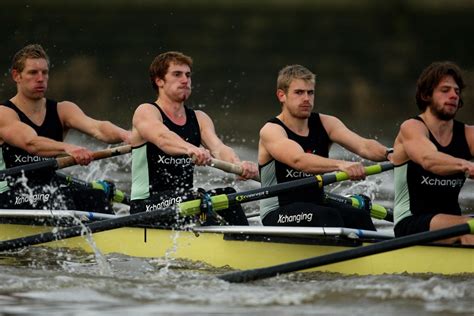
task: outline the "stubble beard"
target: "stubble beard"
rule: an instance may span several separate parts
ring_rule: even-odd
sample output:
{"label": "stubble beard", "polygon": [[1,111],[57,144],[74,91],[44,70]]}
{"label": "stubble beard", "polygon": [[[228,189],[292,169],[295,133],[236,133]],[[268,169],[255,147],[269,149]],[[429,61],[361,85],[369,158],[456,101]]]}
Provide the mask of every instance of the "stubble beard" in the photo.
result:
{"label": "stubble beard", "polygon": [[449,121],[455,118],[456,114],[459,109],[459,105],[457,108],[453,113],[448,113],[450,112],[443,111],[443,108],[439,109],[433,105],[430,105],[430,110],[432,114],[440,120],[445,121]]}

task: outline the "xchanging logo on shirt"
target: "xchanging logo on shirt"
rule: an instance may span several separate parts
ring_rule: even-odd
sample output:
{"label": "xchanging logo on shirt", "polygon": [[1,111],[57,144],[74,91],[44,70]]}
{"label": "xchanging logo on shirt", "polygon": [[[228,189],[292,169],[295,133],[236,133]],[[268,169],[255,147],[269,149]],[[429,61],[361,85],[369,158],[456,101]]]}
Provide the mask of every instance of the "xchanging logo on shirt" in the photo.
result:
{"label": "xchanging logo on shirt", "polygon": [[38,156],[24,155],[15,155],[15,163],[30,163],[39,162],[51,159],[52,158],[47,158]]}
{"label": "xchanging logo on shirt", "polygon": [[287,175],[286,173],[286,178],[298,178],[309,177],[313,175],[302,171],[298,171],[293,169],[286,169]]}
{"label": "xchanging logo on shirt", "polygon": [[35,204],[40,201],[44,203],[49,201],[50,195],[51,194],[40,193],[42,194],[22,194],[21,196],[17,196],[15,199],[15,205],[18,205],[24,203],[28,203]]}
{"label": "xchanging logo on shirt", "polygon": [[156,204],[148,205],[146,205],[146,212],[153,211],[160,209],[164,209],[172,206],[178,203],[181,203],[182,199],[181,197],[175,197],[168,199]]}
{"label": "xchanging logo on shirt", "polygon": [[290,215],[280,214],[277,223],[281,224],[288,223],[299,223],[302,221],[307,221],[308,223],[312,221],[313,213],[306,213],[302,212],[301,214]]}
{"label": "xchanging logo on shirt", "polygon": [[158,157],[158,163],[162,164],[171,165],[187,165],[192,164],[192,158],[188,157],[172,157],[160,155]]}
{"label": "xchanging logo on shirt", "polygon": [[423,185],[432,186],[438,186],[451,187],[453,188],[458,187],[462,187],[465,180],[461,179],[454,179],[432,178],[428,176],[422,176],[421,184]]}

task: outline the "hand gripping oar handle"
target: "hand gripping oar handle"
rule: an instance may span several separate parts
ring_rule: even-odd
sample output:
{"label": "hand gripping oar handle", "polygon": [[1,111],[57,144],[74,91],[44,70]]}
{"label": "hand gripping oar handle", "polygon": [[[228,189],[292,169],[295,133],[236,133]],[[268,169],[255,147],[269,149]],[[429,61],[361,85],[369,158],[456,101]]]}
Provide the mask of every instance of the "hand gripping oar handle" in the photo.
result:
{"label": "hand gripping oar handle", "polygon": [[[326,185],[341,181],[348,180],[349,176],[344,172],[337,172],[337,173],[318,175],[293,181],[282,183],[267,187],[237,193],[216,195],[211,197],[211,201],[214,212],[225,209],[232,205],[254,201],[276,196],[282,193],[311,186],[317,186],[321,188]],[[180,212],[185,215],[190,215],[199,212],[201,203],[201,200],[191,200],[179,204]],[[377,164],[365,167],[365,174],[370,175],[377,174],[394,168],[393,164],[388,162]]]}
{"label": "hand gripping oar handle", "polygon": [[[6,177],[12,176],[16,176],[26,172],[43,169],[56,170],[75,165],[77,164],[72,156],[65,156],[67,157],[54,158],[30,164],[9,168],[5,170],[0,171],[0,180],[5,180]],[[98,160],[128,153],[132,150],[130,145],[125,145],[119,147],[104,149],[106,150],[97,151],[92,153],[94,160]]]}
{"label": "hand gripping oar handle", "polygon": [[[117,156],[131,152],[131,146],[129,145],[126,145],[117,147],[113,148],[110,148],[98,151],[92,153],[93,159],[94,160],[98,160],[112,157]],[[58,167],[55,169],[61,169],[67,167],[72,166],[77,164],[73,157],[71,156],[68,156],[64,157],[56,158]]]}
{"label": "hand gripping oar handle", "polygon": [[426,243],[458,236],[474,233],[474,220],[471,220],[466,223],[439,230],[424,232],[403,237],[380,242],[366,246],[315,257],[264,268],[232,272],[218,276],[220,279],[236,283],[246,282],[275,276],[280,274],[293,272],[345,261],[358,258]]}
{"label": "hand gripping oar handle", "polygon": [[[223,171],[237,175],[242,176],[243,172],[243,170],[241,166],[236,164],[217,159],[213,158],[212,157],[210,166]],[[258,175],[253,178],[252,179],[256,181],[260,181],[260,177]]]}

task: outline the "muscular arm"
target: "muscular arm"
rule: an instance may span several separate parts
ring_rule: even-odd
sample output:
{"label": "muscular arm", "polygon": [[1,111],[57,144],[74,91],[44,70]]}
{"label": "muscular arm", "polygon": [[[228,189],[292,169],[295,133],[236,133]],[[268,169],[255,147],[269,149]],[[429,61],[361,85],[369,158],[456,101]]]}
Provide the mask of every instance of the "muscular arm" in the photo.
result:
{"label": "muscular arm", "polygon": [[141,104],[135,112],[133,118],[132,145],[137,146],[142,144],[145,142],[150,142],[154,144],[166,153],[170,155],[184,155],[195,156],[197,164],[206,164],[210,162],[210,155],[200,148],[184,140],[178,135],[166,127],[163,122],[160,112],[153,106],[149,104]]}
{"label": "muscular arm", "polygon": [[349,129],[336,117],[321,114],[321,120],[332,142],[339,144],[348,150],[366,159],[374,161],[382,161],[386,160],[386,154],[387,148],[375,140],[364,138],[355,133]]}
{"label": "muscular arm", "polygon": [[129,143],[131,133],[115,125],[108,121],[104,121],[96,120],[88,116],[74,103],[67,101],[58,103],[58,113],[63,124],[67,128],[72,128],[80,131],[101,141],[112,144],[122,142]]}
{"label": "muscular arm", "polygon": [[347,172],[353,179],[363,178],[364,174],[364,170],[361,164],[328,158],[310,153],[306,153],[300,145],[294,141],[289,139],[284,129],[276,124],[268,123],[260,130],[259,155],[259,163],[262,164],[267,162],[272,158],[281,162],[297,170],[303,171],[307,173],[316,174],[330,172],[339,170]]}
{"label": "muscular arm", "polygon": [[216,134],[214,125],[212,121],[208,115],[201,111],[195,111],[200,126],[201,134],[201,140],[204,147],[209,149],[213,157],[232,163],[236,164],[241,166],[242,170],[241,176],[244,178],[249,179],[256,177],[258,174],[258,169],[255,163],[247,161],[241,161],[240,159],[233,149],[222,142]]}
{"label": "muscular arm", "polygon": [[438,151],[435,145],[429,140],[429,133],[426,127],[423,123],[413,119],[411,119],[406,121],[401,125],[399,134],[396,140],[396,150],[402,152],[397,154],[397,158],[405,154],[407,158],[422,166],[426,170],[439,175],[448,175],[463,172],[467,172],[474,176],[474,167],[472,163],[463,159],[456,158],[450,155]]}
{"label": "muscular arm", "polygon": [[66,153],[74,157],[77,163],[82,164],[88,164],[92,159],[92,153],[84,148],[51,139],[37,135],[36,131],[28,125],[20,121],[18,115],[12,110],[4,106],[0,106],[0,143],[6,142],[11,145],[22,149],[28,152],[29,154],[47,157],[51,157]]}
{"label": "muscular arm", "polygon": [[239,158],[232,148],[224,144],[219,138],[216,134],[214,125],[212,121],[209,116],[205,113],[201,111],[196,111],[196,115],[199,123],[201,133],[201,137],[203,146],[210,150],[212,156],[219,159],[229,162],[234,163],[239,163],[240,159]]}

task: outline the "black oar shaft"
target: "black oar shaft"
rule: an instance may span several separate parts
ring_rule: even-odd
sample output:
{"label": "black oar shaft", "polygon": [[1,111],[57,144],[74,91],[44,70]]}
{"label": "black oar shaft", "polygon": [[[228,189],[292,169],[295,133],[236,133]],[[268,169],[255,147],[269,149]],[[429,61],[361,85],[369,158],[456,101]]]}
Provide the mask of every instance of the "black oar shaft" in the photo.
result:
{"label": "black oar shaft", "polygon": [[467,223],[439,230],[420,233],[377,243],[370,245],[343,251],[321,256],[301,260],[264,268],[233,272],[217,276],[221,279],[231,282],[238,283],[267,278],[282,274],[308,269],[358,258],[381,253],[412,246],[466,234],[474,233],[474,219]]}

